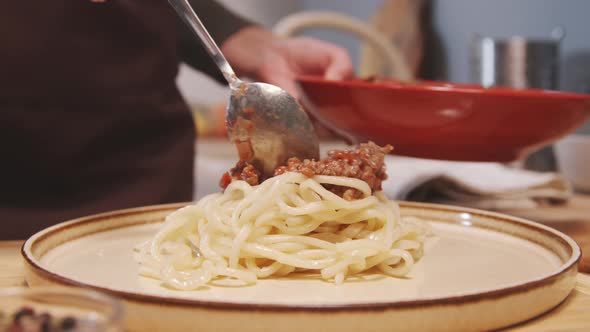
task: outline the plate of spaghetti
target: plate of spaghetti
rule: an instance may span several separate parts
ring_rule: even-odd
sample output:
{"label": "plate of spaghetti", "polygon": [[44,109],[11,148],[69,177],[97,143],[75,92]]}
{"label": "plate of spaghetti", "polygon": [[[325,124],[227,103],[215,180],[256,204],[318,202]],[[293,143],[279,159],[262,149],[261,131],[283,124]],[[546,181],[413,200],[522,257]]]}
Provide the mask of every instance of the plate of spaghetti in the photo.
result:
{"label": "plate of spaghetti", "polygon": [[299,160],[293,157],[270,178],[263,178],[255,166],[242,161],[220,178],[221,190],[195,202],[143,207],[104,213],[65,222],[39,232],[25,242],[23,250],[28,285],[54,285],[91,288],[121,298],[126,308],[126,325],[128,331],[296,331],[304,329],[315,331],[453,331],[498,329],[535,317],[555,307],[566,298],[575,285],[580,249],[572,239],[553,229],[530,221],[496,213],[450,206],[392,201],[381,192],[381,185],[387,178],[383,158],[393,148],[368,142],[352,149],[330,151],[323,160]]}

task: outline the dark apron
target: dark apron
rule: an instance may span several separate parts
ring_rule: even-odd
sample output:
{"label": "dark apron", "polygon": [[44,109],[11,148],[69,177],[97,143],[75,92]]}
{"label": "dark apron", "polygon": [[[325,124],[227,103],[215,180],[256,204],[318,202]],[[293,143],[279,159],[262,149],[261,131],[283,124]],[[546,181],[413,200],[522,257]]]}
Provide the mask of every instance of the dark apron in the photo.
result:
{"label": "dark apron", "polygon": [[86,0],[52,0],[48,1],[8,1],[1,4],[0,17],[0,239],[24,238],[43,228],[61,221],[109,210],[170,202],[186,201],[192,199],[193,185],[194,127],[191,116],[174,83],[179,63],[176,17],[165,0],[109,0],[97,3]]}

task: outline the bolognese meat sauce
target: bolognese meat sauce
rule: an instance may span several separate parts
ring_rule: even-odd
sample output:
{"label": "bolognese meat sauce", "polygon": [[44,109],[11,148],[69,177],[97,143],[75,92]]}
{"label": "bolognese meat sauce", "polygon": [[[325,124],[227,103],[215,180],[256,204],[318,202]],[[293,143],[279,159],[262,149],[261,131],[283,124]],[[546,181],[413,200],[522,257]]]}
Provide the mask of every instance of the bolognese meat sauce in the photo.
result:
{"label": "bolognese meat sauce", "polygon": [[[393,150],[391,144],[381,147],[372,142],[360,144],[356,149],[344,150],[330,150],[327,157],[318,161],[306,159],[302,161],[295,157],[289,159],[287,165],[278,167],[274,172],[274,176],[280,175],[286,172],[298,172],[308,177],[319,175],[340,176],[360,179],[366,182],[374,192],[382,189],[382,182],[387,179],[384,160],[386,154]],[[241,160],[237,165],[224,175],[219,183],[224,189],[233,180],[243,180],[252,185],[256,185],[263,181],[261,174],[251,165]],[[362,198],[362,193],[352,188],[333,185],[324,185],[327,189],[348,200]]]}

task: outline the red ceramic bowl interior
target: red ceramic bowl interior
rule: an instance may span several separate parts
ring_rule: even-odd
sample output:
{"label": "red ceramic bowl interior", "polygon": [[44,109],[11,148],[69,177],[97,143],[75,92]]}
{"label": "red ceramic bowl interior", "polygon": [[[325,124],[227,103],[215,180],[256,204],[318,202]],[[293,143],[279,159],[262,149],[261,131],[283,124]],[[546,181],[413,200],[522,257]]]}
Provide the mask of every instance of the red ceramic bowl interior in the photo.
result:
{"label": "red ceramic bowl interior", "polygon": [[361,140],[372,140],[379,144],[392,144],[395,148],[394,154],[426,158],[469,161],[492,161],[505,162],[517,160],[528,153],[569,133],[584,123],[590,116],[590,95],[540,90],[520,90],[504,88],[484,88],[480,86],[432,82],[403,83],[390,80],[367,81],[363,80],[329,81],[316,77],[300,77],[298,81],[311,107],[312,113],[335,126],[352,134]]}

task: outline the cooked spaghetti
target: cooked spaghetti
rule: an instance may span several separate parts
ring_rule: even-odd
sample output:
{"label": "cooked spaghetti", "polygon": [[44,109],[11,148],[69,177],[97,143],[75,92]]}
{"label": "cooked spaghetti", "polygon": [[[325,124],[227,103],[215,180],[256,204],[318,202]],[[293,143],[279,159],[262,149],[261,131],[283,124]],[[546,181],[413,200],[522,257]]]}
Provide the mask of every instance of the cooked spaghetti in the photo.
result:
{"label": "cooked spaghetti", "polygon": [[[316,175],[309,177],[301,173],[289,171],[266,180],[259,185],[251,185],[242,180],[233,180],[222,193],[208,195],[195,204],[174,212],[167,217],[162,228],[153,239],[136,249],[141,274],[161,280],[169,287],[182,290],[196,289],[220,278],[235,278],[246,284],[255,283],[258,278],[278,277],[300,272],[312,274],[339,284],[348,278],[369,270],[395,277],[407,275],[416,261],[423,255],[423,244],[427,231],[426,224],[416,218],[401,217],[398,205],[387,199],[381,191],[372,192],[371,187],[362,179],[340,176]],[[357,199],[347,200],[327,188],[333,187],[351,188],[361,193]]]}

